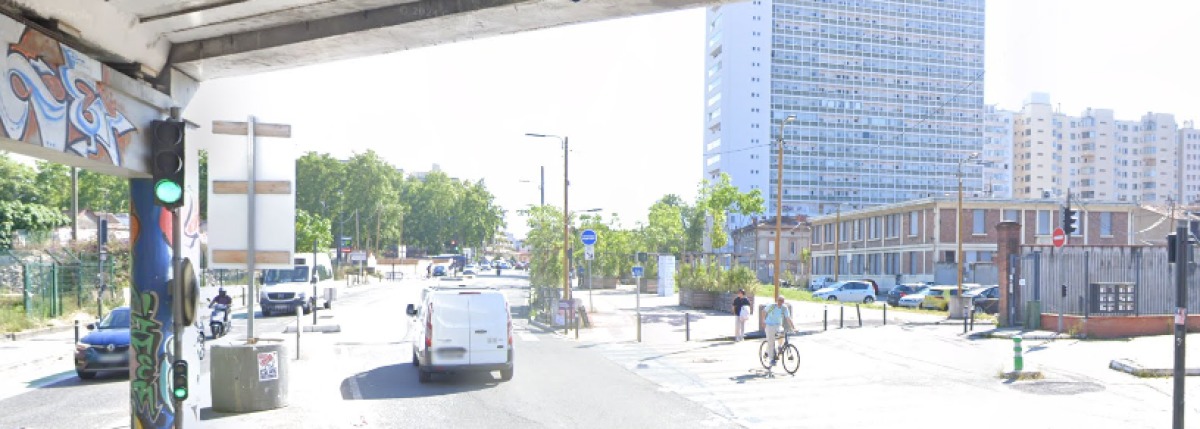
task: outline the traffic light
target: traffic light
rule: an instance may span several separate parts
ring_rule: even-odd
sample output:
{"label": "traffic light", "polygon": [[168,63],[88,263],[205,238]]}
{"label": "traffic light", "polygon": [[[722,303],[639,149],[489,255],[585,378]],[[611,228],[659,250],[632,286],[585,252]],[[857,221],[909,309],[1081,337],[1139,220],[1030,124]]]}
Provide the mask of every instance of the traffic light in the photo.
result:
{"label": "traffic light", "polygon": [[648,259],[648,256],[646,252],[638,252],[637,255],[637,262],[645,263]]}
{"label": "traffic light", "polygon": [[450,247],[454,252],[458,252],[458,248],[456,240],[452,240],[450,243]]}
{"label": "traffic light", "polygon": [[1069,205],[1062,209],[1062,228],[1067,235],[1071,235],[1076,231],[1077,217],[1077,211],[1071,209]]}
{"label": "traffic light", "polygon": [[184,171],[185,153],[184,149],[185,131],[185,123],[181,121],[165,120],[156,120],[151,123],[150,132],[152,155],[152,163],[151,167],[154,184],[154,192],[156,203],[161,206],[168,208],[177,208],[183,206],[184,196]]}
{"label": "traffic light", "polygon": [[172,393],[175,400],[182,401],[188,399],[188,363],[184,360],[176,360],[172,366],[172,376],[173,382],[172,389]]}

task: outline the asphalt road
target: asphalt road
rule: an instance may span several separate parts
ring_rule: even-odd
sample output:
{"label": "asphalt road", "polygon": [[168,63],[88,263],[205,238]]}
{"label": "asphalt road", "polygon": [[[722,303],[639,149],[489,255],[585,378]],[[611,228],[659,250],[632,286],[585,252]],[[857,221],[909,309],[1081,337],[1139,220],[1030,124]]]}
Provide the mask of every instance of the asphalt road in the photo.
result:
{"label": "asphalt road", "polygon": [[[295,364],[293,375],[307,377],[301,382],[293,379],[288,408],[240,415],[221,414],[204,407],[200,413],[203,427],[518,427],[733,427],[727,420],[674,393],[663,392],[657,385],[631,372],[582,344],[536,330],[514,316],[517,350],[515,376],[510,382],[500,382],[498,373],[460,374],[436,377],[432,383],[418,384],[416,369],[410,364],[412,330],[403,312],[405,303],[416,303],[423,285],[467,283],[501,288],[508,295],[515,315],[525,314],[526,278],[511,270],[503,276],[486,275],[477,279],[449,282],[422,279],[358,287],[343,295],[321,323],[339,323],[341,334],[307,334],[305,347],[313,353]],[[128,426],[129,386],[125,374],[107,374],[89,382],[60,374],[47,385],[0,401],[0,427],[57,428],[108,428]],[[293,316],[256,319],[256,333],[279,333],[296,320]],[[235,314],[235,331],[222,341],[238,341],[246,335],[245,314]]]}

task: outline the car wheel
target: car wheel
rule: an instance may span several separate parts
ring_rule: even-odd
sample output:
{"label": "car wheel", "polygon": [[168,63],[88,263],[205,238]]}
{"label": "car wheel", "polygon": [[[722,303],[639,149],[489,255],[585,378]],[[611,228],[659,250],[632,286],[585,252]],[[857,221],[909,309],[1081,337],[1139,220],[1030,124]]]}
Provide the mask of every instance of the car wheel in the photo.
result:
{"label": "car wheel", "polygon": [[513,377],[514,373],[514,369],[510,367],[511,368],[500,370],[501,378],[502,381],[510,381]]}
{"label": "car wheel", "polygon": [[420,363],[416,351],[414,350],[412,354],[412,363],[414,367],[419,367]]}
{"label": "car wheel", "polygon": [[89,380],[95,378],[97,374],[96,372],[91,372],[76,370],[77,375],[80,379]]}
{"label": "car wheel", "polygon": [[868,296],[864,298],[863,303],[866,304],[871,304],[875,301],[874,297]]}
{"label": "car wheel", "polygon": [[427,383],[431,381],[432,379],[432,372],[422,371],[418,370],[418,381],[421,383]]}
{"label": "car wheel", "polygon": [[261,312],[263,317],[271,317],[272,315],[271,311],[266,308],[268,307],[262,306],[261,307]]}
{"label": "car wheel", "polygon": [[837,299],[837,297],[835,296],[830,296],[826,299],[829,301],[836,301]]}

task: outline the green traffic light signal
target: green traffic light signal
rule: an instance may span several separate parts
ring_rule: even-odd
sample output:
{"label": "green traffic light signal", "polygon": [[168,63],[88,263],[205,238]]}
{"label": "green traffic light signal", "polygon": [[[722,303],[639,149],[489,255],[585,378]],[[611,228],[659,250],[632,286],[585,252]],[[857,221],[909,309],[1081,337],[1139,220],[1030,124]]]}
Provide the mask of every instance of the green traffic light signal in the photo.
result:
{"label": "green traffic light signal", "polygon": [[155,185],[154,192],[157,199],[166,204],[177,204],[182,197],[182,188],[179,183],[166,179],[158,181]]}
{"label": "green traffic light signal", "polygon": [[187,390],[184,388],[175,388],[174,391],[174,396],[178,399],[186,399],[188,395]]}

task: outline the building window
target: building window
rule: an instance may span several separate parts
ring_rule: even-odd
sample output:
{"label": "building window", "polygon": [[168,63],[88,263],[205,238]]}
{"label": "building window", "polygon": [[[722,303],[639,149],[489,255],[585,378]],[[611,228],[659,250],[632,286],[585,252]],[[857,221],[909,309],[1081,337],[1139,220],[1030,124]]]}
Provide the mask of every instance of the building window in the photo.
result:
{"label": "building window", "polygon": [[1037,213],[1037,235],[1049,235],[1051,230],[1051,212],[1048,210],[1039,210]]}
{"label": "building window", "polygon": [[985,223],[986,219],[986,210],[982,209],[973,209],[973,227],[972,234],[977,235],[986,235],[986,227]]}
{"label": "building window", "polygon": [[909,265],[908,274],[922,274],[923,272],[920,268],[918,252],[912,251],[908,252],[909,261]]}
{"label": "building window", "polygon": [[1019,210],[1013,210],[1007,209],[1003,211],[1003,221],[1019,222]]}
{"label": "building window", "polygon": [[909,236],[917,236],[919,233],[919,211],[914,211],[910,213],[910,227]]}
{"label": "building window", "polygon": [[795,241],[789,241],[790,254],[795,256],[796,252],[796,245]]}
{"label": "building window", "polygon": [[1113,237],[1112,223],[1113,213],[1109,212],[1101,212],[1099,217],[1100,221],[1099,232],[1102,237]]}

